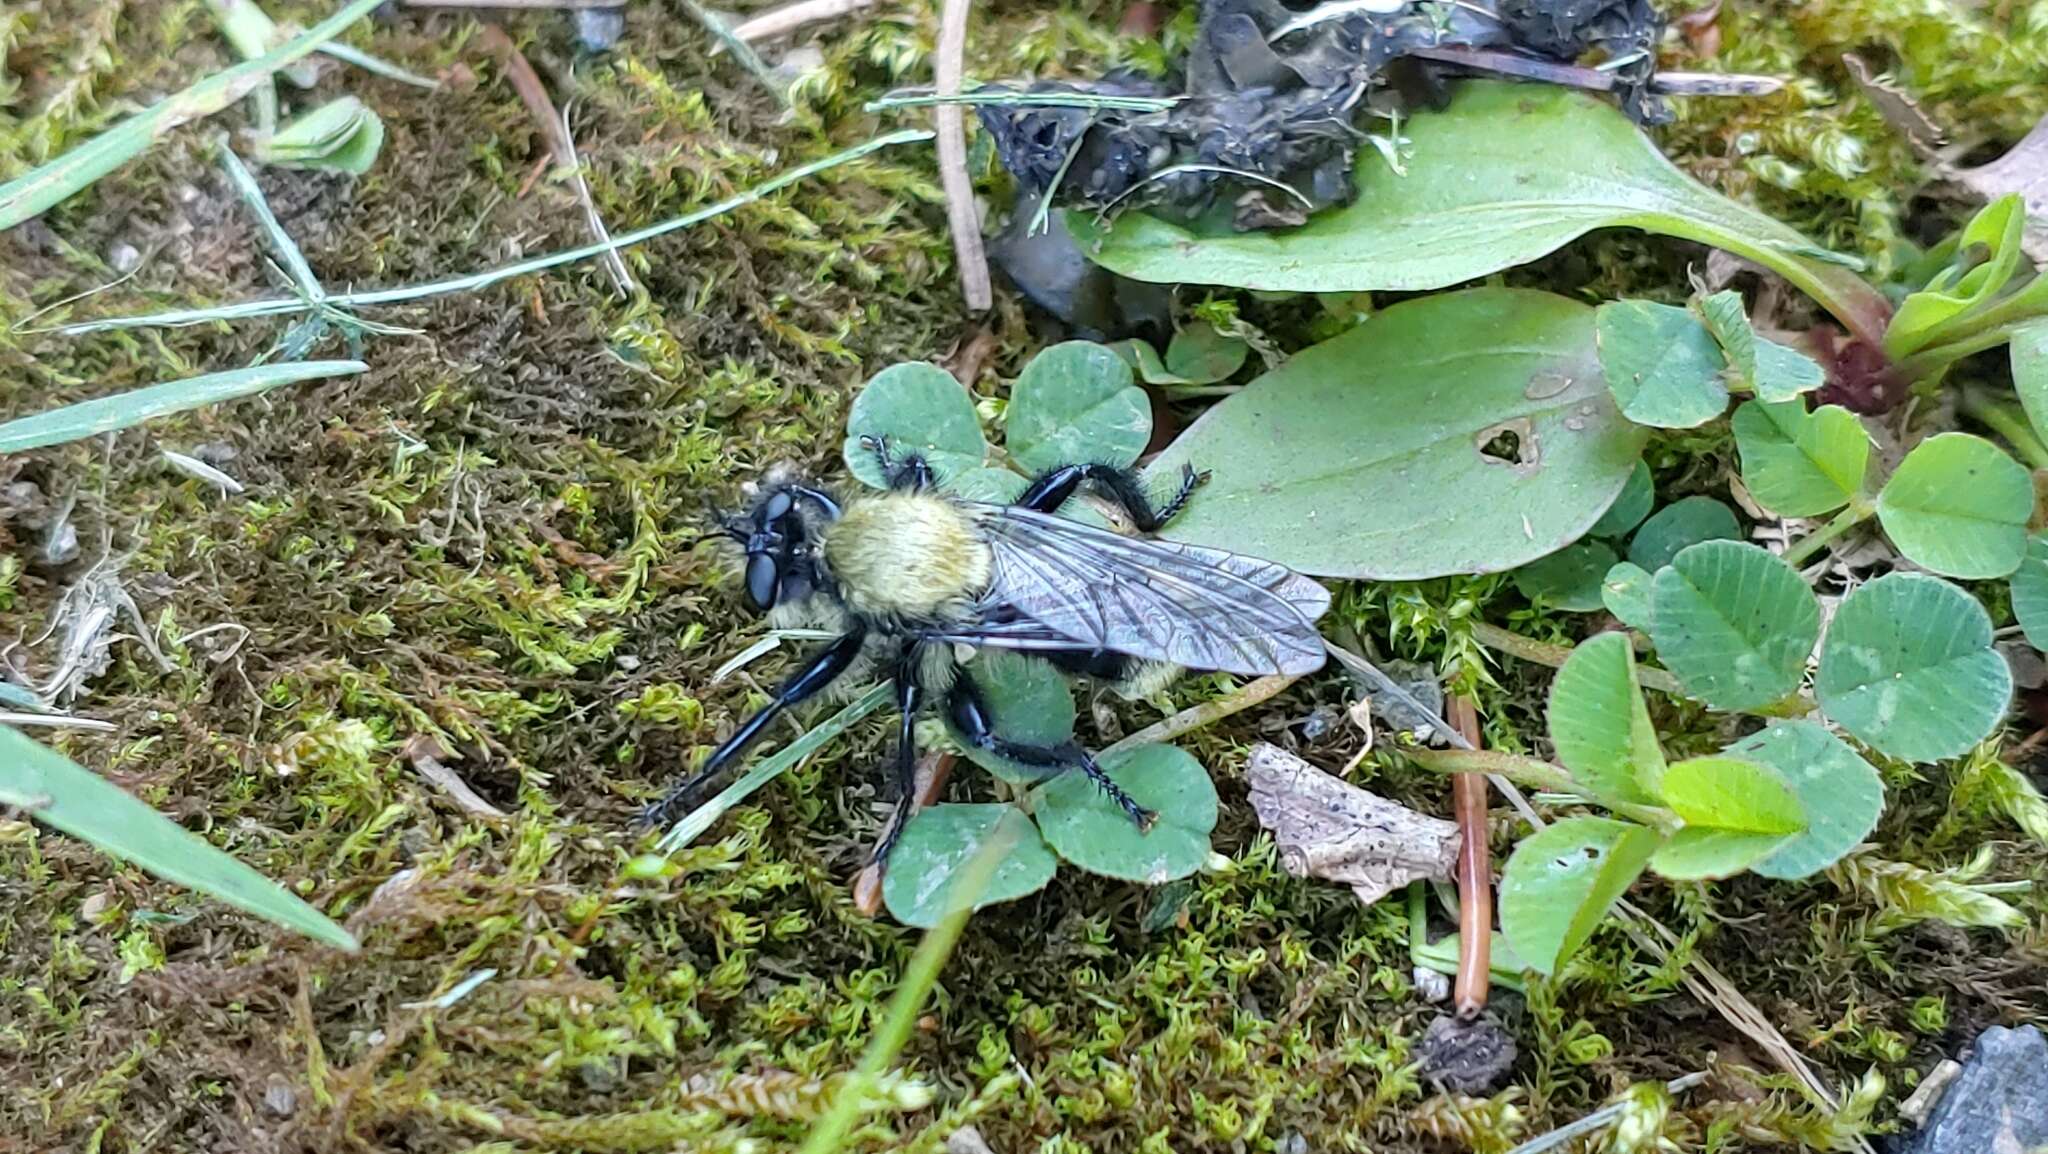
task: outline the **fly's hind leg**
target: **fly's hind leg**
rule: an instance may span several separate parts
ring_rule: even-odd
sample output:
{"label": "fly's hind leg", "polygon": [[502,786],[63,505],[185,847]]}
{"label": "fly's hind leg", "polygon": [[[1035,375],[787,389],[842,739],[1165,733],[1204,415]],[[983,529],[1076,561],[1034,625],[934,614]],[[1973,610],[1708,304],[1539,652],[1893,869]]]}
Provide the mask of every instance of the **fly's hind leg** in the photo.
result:
{"label": "fly's hind leg", "polygon": [[1157,819],[1157,813],[1142,806],[1113,781],[1088,752],[1077,743],[1071,741],[1047,747],[1010,741],[993,732],[993,719],[969,677],[962,675],[956,682],[947,700],[948,713],[954,728],[974,747],[1002,758],[1035,768],[1050,769],[1078,769],[1101,789],[1106,796],[1129,816],[1141,831],[1149,830]]}
{"label": "fly's hind leg", "polygon": [[885,436],[863,435],[860,444],[874,454],[883,476],[892,490],[920,491],[932,487],[936,482],[929,464],[921,455],[914,453],[898,458],[891,452]]}
{"label": "fly's hind leg", "polygon": [[1099,464],[1079,464],[1059,467],[1040,476],[1015,503],[1039,513],[1052,513],[1058,510],[1084,482],[1092,483],[1119,506],[1141,532],[1155,532],[1180,512],[1195,491],[1211,475],[1185,463],[1180,485],[1175,495],[1165,504],[1155,508],[1135,470]]}

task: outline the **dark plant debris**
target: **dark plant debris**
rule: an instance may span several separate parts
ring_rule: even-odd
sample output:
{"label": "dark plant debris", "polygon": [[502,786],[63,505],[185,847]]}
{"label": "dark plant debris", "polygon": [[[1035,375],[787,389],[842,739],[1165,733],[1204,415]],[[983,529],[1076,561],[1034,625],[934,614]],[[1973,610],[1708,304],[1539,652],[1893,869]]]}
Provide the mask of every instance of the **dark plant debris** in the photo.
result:
{"label": "dark plant debris", "polygon": [[[1596,59],[1631,117],[1654,124],[1670,119],[1670,109],[1650,91],[1663,19],[1647,0],[1503,0],[1474,3],[1329,4],[1300,11],[1277,0],[1203,0],[1193,43],[1173,71],[1156,79],[1126,67],[1091,82],[1038,82],[1020,90],[1030,95],[1173,99],[1171,106],[1155,111],[985,104],[978,110],[1004,167],[1017,179],[1021,211],[1044,202],[1097,209],[1136,204],[1183,220],[1223,214],[1238,230],[1293,226],[1322,208],[1353,199],[1356,156],[1374,132],[1393,136],[1397,117],[1412,106],[1440,104],[1448,77],[1471,67],[1441,49],[1500,49],[1491,69],[1511,68],[1518,57],[1537,65]],[[1018,91],[992,85],[983,92]]]}

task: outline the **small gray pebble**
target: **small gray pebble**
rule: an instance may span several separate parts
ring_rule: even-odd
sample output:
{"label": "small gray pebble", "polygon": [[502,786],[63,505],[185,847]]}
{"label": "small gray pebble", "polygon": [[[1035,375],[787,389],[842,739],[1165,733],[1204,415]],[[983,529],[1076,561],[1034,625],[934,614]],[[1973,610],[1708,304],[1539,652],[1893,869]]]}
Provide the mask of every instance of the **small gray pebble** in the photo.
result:
{"label": "small gray pebble", "polygon": [[607,53],[614,47],[625,30],[625,12],[623,6],[615,8],[585,8],[574,11],[574,25],[578,46],[589,53]]}
{"label": "small gray pebble", "polygon": [[264,1106],[270,1113],[280,1118],[290,1117],[296,1111],[296,1093],[290,1085],[281,1079],[273,1079],[266,1088],[263,1099]]}

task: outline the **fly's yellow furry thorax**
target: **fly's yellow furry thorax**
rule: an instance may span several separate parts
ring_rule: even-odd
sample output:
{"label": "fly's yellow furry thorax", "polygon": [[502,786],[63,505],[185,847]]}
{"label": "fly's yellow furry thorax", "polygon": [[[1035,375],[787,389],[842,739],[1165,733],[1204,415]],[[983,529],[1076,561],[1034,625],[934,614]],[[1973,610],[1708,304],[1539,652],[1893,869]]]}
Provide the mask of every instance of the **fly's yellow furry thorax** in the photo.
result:
{"label": "fly's yellow furry thorax", "polygon": [[968,510],[939,496],[912,493],[884,493],[856,500],[828,530],[823,543],[824,559],[846,605],[860,615],[941,621],[962,614],[989,585],[993,559]]}

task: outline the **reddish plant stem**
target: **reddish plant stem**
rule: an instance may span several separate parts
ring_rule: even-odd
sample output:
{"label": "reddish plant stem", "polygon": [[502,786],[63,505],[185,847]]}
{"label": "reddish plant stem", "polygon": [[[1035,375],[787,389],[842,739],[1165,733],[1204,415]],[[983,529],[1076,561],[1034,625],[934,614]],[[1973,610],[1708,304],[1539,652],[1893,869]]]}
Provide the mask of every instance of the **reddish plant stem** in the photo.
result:
{"label": "reddish plant stem", "polygon": [[[1484,774],[1460,773],[1452,775],[1454,809],[1462,840],[1457,867],[1460,914],[1460,959],[1454,987],[1454,1003],[1458,1017],[1469,1020],[1476,1017],[1486,1008],[1490,979],[1490,943],[1492,928],[1492,883],[1488,834],[1488,785]],[[1446,717],[1472,747],[1479,748],[1482,736],[1474,703],[1469,697],[1455,696],[1447,702]]]}

